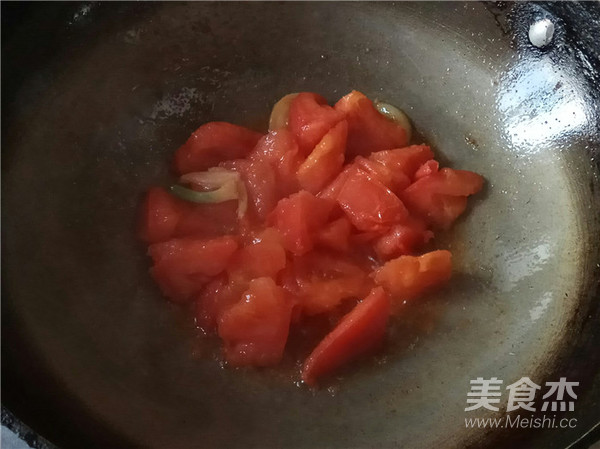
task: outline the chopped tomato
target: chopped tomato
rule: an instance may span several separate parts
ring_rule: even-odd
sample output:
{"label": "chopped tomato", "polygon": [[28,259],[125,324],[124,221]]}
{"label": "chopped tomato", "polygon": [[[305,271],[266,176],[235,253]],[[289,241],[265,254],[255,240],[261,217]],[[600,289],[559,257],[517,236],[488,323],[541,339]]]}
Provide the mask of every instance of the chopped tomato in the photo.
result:
{"label": "chopped tomato", "polygon": [[236,239],[230,236],[226,236],[210,240],[200,239],[174,239],[164,242],[150,245],[148,252],[155,264],[152,269],[152,273],[164,294],[174,301],[181,302],[190,300],[192,295],[198,292],[207,281],[208,277],[217,275],[224,270],[238,246]]}
{"label": "chopped tomato", "polygon": [[302,378],[305,383],[312,386],[316,385],[319,379],[332,374],[343,365],[374,349],[382,342],[385,332],[390,313],[390,299],[387,293],[381,288],[374,288],[371,293],[340,321],[338,325],[325,337],[313,351],[305,362],[302,371]]}
{"label": "chopped tomato", "polygon": [[150,245],[148,252],[156,264],[168,262],[179,265],[185,270],[191,273],[200,273],[209,276],[213,276],[218,274],[223,271],[227,263],[237,248],[237,240],[231,236],[225,236],[209,240],[185,238],[179,239],[172,239],[166,242]]}
{"label": "chopped tomato", "polygon": [[231,279],[236,279],[249,280],[261,277],[269,277],[274,278],[286,266],[286,254],[281,242],[281,236],[274,228],[267,228],[249,244],[238,250],[233,257],[227,270]]}
{"label": "chopped tomato", "polygon": [[402,197],[411,211],[424,219],[434,227],[444,230],[448,229],[461,214],[465,211],[467,204],[467,196],[455,196],[436,194],[432,194],[426,191],[411,191]]}
{"label": "chopped tomato", "polygon": [[240,282],[227,282],[224,276],[216,278],[209,283],[196,298],[195,305],[195,317],[197,327],[201,329],[204,334],[212,334],[216,332],[219,319],[226,310],[242,299],[242,294],[248,288],[248,283]]}
{"label": "chopped tomato", "polygon": [[329,223],[318,232],[316,239],[319,245],[340,251],[347,251],[349,248],[349,239],[351,232],[352,226],[349,220],[344,216]]}
{"label": "chopped tomato", "polygon": [[338,196],[344,185],[346,181],[358,168],[355,164],[347,164],[344,168],[325,188],[318,193],[318,197],[329,200],[336,201]]}
{"label": "chopped tomato", "polygon": [[148,252],[154,261],[152,273],[165,295],[175,302],[187,301],[204,286],[209,276],[215,276],[223,271],[237,247],[237,241],[231,235],[210,240],[200,239],[174,239],[161,243],[155,243],[148,248]]}
{"label": "chopped tomato", "polygon": [[201,204],[185,202],[176,198],[181,216],[174,231],[174,237],[191,237],[212,238],[228,234],[232,234],[238,231],[239,226],[237,214],[237,201],[229,201],[221,203],[208,204]]}
{"label": "chopped tomato", "polygon": [[156,243],[165,241],[171,238],[174,233],[180,218],[180,211],[176,199],[162,188],[156,187],[150,189],[146,196],[141,219],[140,228],[140,235],[143,240],[148,243]]}
{"label": "chopped tomato", "polygon": [[307,315],[313,315],[333,310],[346,298],[352,298],[361,297],[367,294],[372,285],[366,273],[358,264],[343,256],[325,252],[316,251],[306,256],[294,258],[293,265],[295,278],[292,285],[288,284],[287,288],[299,298],[303,313]]}
{"label": "chopped tomato", "polygon": [[227,362],[234,366],[250,365],[255,366],[269,366],[277,364],[281,360],[288,335],[293,303],[288,297],[284,289],[276,285],[272,278],[259,278],[251,281],[248,289],[242,296],[241,300],[222,313],[219,321],[218,330],[219,336],[224,340],[224,351]]}
{"label": "chopped tomato", "polygon": [[350,239],[353,244],[358,245],[365,245],[371,243],[383,235],[383,232],[387,232],[387,230],[379,230],[375,231],[357,232],[351,234]]}
{"label": "chopped tomato", "polygon": [[316,280],[304,286],[303,293],[299,300],[302,313],[308,316],[319,314],[332,311],[341,304],[343,300],[353,298],[361,297],[368,288],[369,285],[366,273],[362,272],[354,277],[350,276],[327,280]]}
{"label": "chopped tomato", "polygon": [[197,326],[206,334],[217,333],[223,342],[224,357],[231,366],[272,366],[281,360],[291,327],[303,340],[289,345],[290,354],[302,354],[315,338],[337,323],[303,364],[302,379],[310,386],[381,343],[392,304],[400,306],[448,280],[453,270],[449,251],[435,251],[419,256],[437,228],[447,229],[466,208],[467,197],[481,190],[483,179],[475,173],[440,167],[428,145],[408,145],[409,120],[392,105],[375,104],[355,90],[330,107],[322,96],[308,92],[286,95],[273,107],[268,133],[263,135],[242,127],[222,122],[212,122],[199,127],[175,153],[174,168],[180,174],[208,170],[180,179],[173,196],[161,188],[150,189],[145,198],[139,235],[150,245],[148,253],[153,260],[151,272],[164,296],[177,303],[193,302]]}
{"label": "chopped tomato", "polygon": [[181,174],[205,170],[223,161],[245,157],[251,152],[262,135],[258,133],[243,127],[224,122],[210,122],[199,127],[190,137],[183,146],[178,149],[175,155],[175,170]]}
{"label": "chopped tomato", "polygon": [[296,178],[296,172],[302,161],[299,151],[298,145],[294,136],[288,129],[279,129],[270,132],[260,139],[253,151],[249,156],[249,159],[265,161],[269,162],[275,169],[279,189],[285,196],[298,190],[298,182]]}
{"label": "chopped tomato", "polygon": [[442,168],[442,169],[428,176],[424,177],[413,183],[410,187],[411,190],[426,190],[435,194],[441,194],[453,196],[466,196],[474,194],[481,190],[483,183],[483,178],[476,173],[464,170],[456,170],[449,168]]}
{"label": "chopped tomato", "polygon": [[283,237],[283,244],[286,249],[294,254],[299,255],[304,254],[312,249],[314,245],[315,235],[318,231],[327,221],[333,205],[330,201],[318,198],[306,191],[301,191],[286,198],[280,200],[275,209],[268,219],[268,223],[280,231]]}
{"label": "chopped tomato", "polygon": [[410,179],[413,179],[417,170],[428,161],[434,158],[434,156],[429,146],[425,145],[412,145],[412,146],[376,152],[370,155],[369,159],[379,162],[387,167],[394,173],[402,173]]}
{"label": "chopped tomato", "polygon": [[342,112],[348,122],[348,139],[347,152],[349,156],[361,155],[366,156],[373,152],[401,147],[408,145],[407,133],[402,126],[379,113],[369,98],[357,91],[353,91],[341,99],[335,105],[335,110]]}
{"label": "chopped tomato", "polygon": [[328,105],[325,99],[319,95],[312,93],[305,92],[297,95],[291,102],[289,113],[289,122],[288,127],[291,132],[296,136],[301,154],[307,156],[330,129],[343,119],[343,114]]}
{"label": "chopped tomato", "polygon": [[246,184],[248,196],[248,200],[253,204],[256,215],[263,221],[275,207],[279,198],[277,190],[277,182],[274,171],[270,165],[266,163],[258,161],[253,161],[248,166],[242,177]]}
{"label": "chopped tomato", "polygon": [[333,127],[321,140],[315,147],[306,160],[299,167],[297,173],[298,180],[302,188],[314,194],[316,194],[341,171],[344,161],[344,154],[346,146],[347,126],[347,122],[343,120]]}
{"label": "chopped tomato", "polygon": [[376,283],[387,290],[395,300],[407,300],[416,298],[432,288],[443,284],[450,278],[452,269],[451,252],[444,250],[438,250],[417,257],[407,255],[399,257],[388,262],[376,271],[374,279]]}
{"label": "chopped tomato", "polygon": [[357,156],[354,161],[354,164],[363,171],[373,178],[376,179],[388,188],[395,193],[401,192],[403,190],[411,184],[411,180],[401,171],[393,171],[383,164],[374,160],[368,159],[361,156]]}
{"label": "chopped tomato", "polygon": [[157,264],[149,270],[152,276],[156,282],[162,294],[174,303],[184,303],[188,302],[210,281],[210,277],[200,274],[188,273],[181,269],[177,266],[173,266],[169,264]]}
{"label": "chopped tomato", "polygon": [[361,231],[377,231],[387,229],[393,225],[403,221],[409,214],[398,197],[381,183],[360,170],[351,173],[344,183],[342,188],[337,197],[337,201],[355,227]]}
{"label": "chopped tomato", "polygon": [[354,164],[360,169],[366,173],[372,178],[377,180],[384,185],[389,188],[392,183],[393,179],[393,175],[390,169],[384,165],[366,158],[362,156],[357,156],[354,160]]}
{"label": "chopped tomato", "polygon": [[433,225],[446,230],[466,208],[467,196],[477,192],[482,188],[483,179],[475,173],[467,171],[444,168],[437,172],[419,179],[409,186],[402,194],[402,199],[410,210],[423,218]]}
{"label": "chopped tomato", "polygon": [[402,255],[409,255],[423,246],[434,236],[433,232],[427,230],[425,225],[421,220],[410,217],[404,223],[393,226],[388,233],[380,237],[374,242],[373,246],[378,256],[381,260],[387,260],[398,257]]}
{"label": "chopped tomato", "polygon": [[439,168],[439,163],[433,159],[428,161],[421,165],[414,175],[414,179],[417,180],[424,177],[438,172]]}

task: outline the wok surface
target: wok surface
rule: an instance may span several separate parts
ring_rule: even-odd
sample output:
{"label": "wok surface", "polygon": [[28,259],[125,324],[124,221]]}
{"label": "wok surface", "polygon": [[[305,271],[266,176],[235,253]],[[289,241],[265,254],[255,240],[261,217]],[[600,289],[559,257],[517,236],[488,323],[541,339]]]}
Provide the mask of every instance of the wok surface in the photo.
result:
{"label": "wok surface", "polygon": [[[600,420],[598,369],[598,298],[600,214],[598,86],[591,55],[578,48],[571,22],[535,4],[513,6],[511,13],[483,3],[423,3],[210,3],[94,4],[46,6],[34,12],[3,48],[3,114],[2,153],[2,289],[2,401],[36,429],[61,446],[232,447],[502,447],[510,440],[515,447],[566,447]],[[342,382],[315,392],[293,385],[288,375],[224,369],[204,356],[188,312],[165,302],[150,279],[144,249],[135,236],[136,213],[143,193],[149,186],[169,182],[168,163],[174,151],[203,121],[224,120],[263,129],[272,103],[288,92],[316,91],[333,101],[354,88],[403,108],[445,164],[482,173],[487,185],[452,231],[438,238],[438,246],[452,250],[457,271],[449,287],[409,313],[392,331],[386,356],[347,371]],[[525,375],[539,384],[566,376],[582,383],[575,413],[579,427],[565,431],[485,432],[464,427],[464,417],[503,415],[464,412],[470,379],[498,377],[507,385]],[[557,28],[552,44],[541,51],[527,41],[528,23],[541,16],[553,17]],[[581,39],[599,32],[595,23]]]}

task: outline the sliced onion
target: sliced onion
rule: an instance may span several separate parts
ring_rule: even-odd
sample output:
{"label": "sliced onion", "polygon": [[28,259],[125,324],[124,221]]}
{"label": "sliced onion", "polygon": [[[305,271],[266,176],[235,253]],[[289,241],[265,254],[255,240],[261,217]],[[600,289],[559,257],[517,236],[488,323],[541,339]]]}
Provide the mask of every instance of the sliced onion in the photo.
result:
{"label": "sliced onion", "polygon": [[379,112],[386,117],[391,120],[395,122],[403,128],[406,132],[408,141],[410,141],[412,134],[412,127],[407,115],[403,111],[396,107],[387,103],[375,101],[374,105]]}
{"label": "sliced onion", "polygon": [[237,212],[238,218],[242,218],[245,214],[247,210],[248,204],[248,198],[246,186],[241,177],[236,184],[238,193],[238,205]]}
{"label": "sliced onion", "polygon": [[238,199],[239,194],[238,193],[237,183],[233,181],[229,181],[217,189],[208,191],[198,191],[187,188],[180,185],[174,185],[170,188],[172,193],[184,200],[197,203],[219,203],[231,200]]}
{"label": "sliced onion", "polygon": [[240,179],[239,173],[219,167],[215,167],[207,171],[188,173],[181,176],[179,180],[180,184],[191,184],[206,188],[213,189],[218,188],[229,181],[236,181]]}
{"label": "sliced onion", "polygon": [[182,184],[194,185],[211,190],[202,191],[198,191],[179,185],[175,185],[171,187],[171,192],[175,195],[184,200],[197,203],[218,203],[237,199],[238,203],[237,214],[240,219],[246,212],[248,203],[246,187],[239,173],[219,167],[215,167],[203,172],[195,172],[186,174],[180,177],[179,182]]}
{"label": "sliced onion", "polygon": [[270,117],[269,124],[269,131],[285,128],[287,127],[289,119],[289,111],[291,103],[298,93],[292,93],[286,95],[279,100],[273,107]]}

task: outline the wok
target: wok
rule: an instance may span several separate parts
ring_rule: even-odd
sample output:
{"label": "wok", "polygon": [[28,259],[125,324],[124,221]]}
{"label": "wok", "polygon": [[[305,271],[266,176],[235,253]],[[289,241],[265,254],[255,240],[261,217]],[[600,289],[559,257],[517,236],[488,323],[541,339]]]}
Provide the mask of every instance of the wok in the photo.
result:
{"label": "wok", "polygon": [[[575,442],[583,447],[595,439],[589,433],[600,419],[600,316],[599,307],[600,251],[599,8],[597,3],[173,3],[2,4],[3,34],[2,125],[2,403],[20,419],[59,447],[259,448],[352,447],[509,447],[564,448]],[[174,151],[203,121],[224,120],[263,129],[272,103],[288,92],[316,91],[334,101],[353,88],[401,107],[409,114],[421,139],[431,144],[444,164],[483,173],[487,186],[453,230],[438,238],[439,247],[452,249],[457,271],[449,287],[411,309],[393,330],[383,356],[348,369],[343,379],[315,392],[291,383],[289,376],[260,371],[224,369],[207,357],[187,312],[164,301],[150,279],[144,248],[135,238],[136,211],[145,188],[170,181],[168,163]],[[507,385],[526,375],[539,385],[562,377],[579,382],[574,411],[555,414],[577,419],[576,427],[563,429],[466,429],[465,417],[502,417],[506,410],[464,412],[471,379],[498,377]],[[528,40],[529,25],[548,17],[555,27],[549,44],[538,49]]]}

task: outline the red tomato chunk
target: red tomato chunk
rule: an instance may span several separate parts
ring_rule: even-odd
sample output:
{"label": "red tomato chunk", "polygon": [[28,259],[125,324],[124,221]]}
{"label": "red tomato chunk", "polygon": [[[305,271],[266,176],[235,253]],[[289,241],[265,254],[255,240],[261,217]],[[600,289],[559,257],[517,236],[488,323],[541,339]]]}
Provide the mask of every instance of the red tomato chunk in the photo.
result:
{"label": "red tomato chunk", "polygon": [[225,356],[228,362],[235,366],[251,365],[256,366],[268,366],[277,364],[282,357],[289,331],[293,302],[288,298],[284,289],[276,285],[271,278],[258,278],[251,281],[248,289],[242,296],[241,300],[225,311],[219,318],[218,332],[225,344]]}
{"label": "red tomato chunk", "polygon": [[194,132],[183,146],[178,149],[175,155],[175,170],[181,174],[208,169],[223,161],[245,157],[250,153],[260,138],[261,134],[239,126],[223,122],[212,122],[203,125]]}
{"label": "red tomato chunk", "polygon": [[174,197],[161,188],[154,187],[149,190],[146,196],[145,203],[142,212],[142,217],[140,233],[141,238],[148,243],[157,243],[167,240],[172,237],[179,222],[180,218],[180,210]]}
{"label": "red tomato chunk", "polygon": [[347,132],[347,121],[341,121],[336,125],[325,135],[298,169],[297,174],[300,186],[311,193],[316,194],[341,171],[344,162]]}
{"label": "red tomato chunk", "polygon": [[301,155],[307,156],[327,133],[332,128],[344,118],[344,114],[327,105],[325,99],[319,95],[312,93],[301,93],[292,100],[289,113],[289,130],[296,136]]}
{"label": "red tomato chunk", "polygon": [[290,263],[292,267],[291,272],[292,278],[288,277],[285,287],[298,298],[299,305],[304,313],[309,316],[332,311],[345,299],[352,298],[362,298],[368,291],[372,284],[366,272],[356,261],[350,260],[345,256],[324,251],[314,251],[308,255],[294,258]]}
{"label": "red tomato chunk", "polygon": [[292,253],[298,255],[304,254],[311,250],[314,246],[314,242],[317,233],[320,229],[327,221],[332,205],[329,201],[318,198],[306,191],[301,191],[281,200],[269,218],[268,222],[281,232],[283,239],[283,244],[286,249]]}
{"label": "red tomato chunk", "polygon": [[450,278],[452,269],[451,256],[451,252],[444,250],[438,250],[417,257],[405,255],[397,258],[388,262],[375,272],[375,282],[382,286],[396,298],[399,300],[404,300],[413,299],[421,295],[428,290],[445,282]]}
{"label": "red tomato chunk", "polygon": [[280,364],[291,332],[298,339],[314,333],[314,322],[329,323],[320,335],[325,335],[304,361],[300,376],[308,386],[317,386],[344,366],[379,349],[384,341],[390,315],[398,315],[403,305],[439,288],[452,277],[452,254],[446,250],[428,251],[436,230],[447,230],[465,210],[468,197],[482,190],[483,178],[474,172],[440,167],[428,145],[409,145],[408,121],[382,115],[369,98],[355,90],[331,106],[318,94],[307,92],[288,95],[275,105],[270,121],[270,131],[263,134],[230,123],[212,122],[201,125],[174,154],[175,173],[186,174],[170,192],[160,187],[149,188],[140,212],[139,237],[149,245],[148,253],[153,263],[151,273],[163,295],[175,303],[188,303],[193,309],[197,327],[208,337],[221,339],[223,356],[228,365],[264,367]]}
{"label": "red tomato chunk", "polygon": [[401,173],[411,179],[415,176],[416,171],[424,164],[433,159],[434,155],[428,146],[424,145],[413,145],[408,147],[381,151],[371,154],[369,158],[382,164],[388,168],[397,175]]}
{"label": "red tomato chunk", "polygon": [[399,223],[406,219],[408,213],[401,200],[392,192],[380,182],[359,170],[355,170],[345,181],[337,197],[337,202],[342,208],[353,225],[360,231],[373,231],[386,230],[394,224]]}
{"label": "red tomato chunk", "polygon": [[150,245],[148,252],[155,264],[152,273],[165,295],[175,302],[181,302],[190,300],[192,295],[200,290],[211,276],[215,276],[225,270],[229,261],[235,252],[238,245],[236,239],[230,236],[209,240],[184,238],[186,239],[173,239],[166,242]]}
{"label": "red tomato chunk", "polygon": [[402,198],[411,212],[427,221],[433,226],[443,229],[448,229],[452,224],[465,210],[468,196],[478,192],[482,188],[483,178],[474,172],[444,168],[436,172],[418,179],[403,192]]}
{"label": "red tomato chunk", "polygon": [[371,100],[360,92],[354,91],[337,101],[334,110],[342,112],[349,124],[347,152],[350,156],[361,155],[366,156],[375,151],[388,150],[408,145],[407,132],[398,124],[385,117],[377,111]]}
{"label": "red tomato chunk", "polygon": [[390,313],[390,298],[383,288],[376,288],[369,295],[341,320],[339,324],[334,328],[312,352],[303,366],[302,375],[303,381],[309,385],[315,385],[318,379],[332,373],[339,367],[373,349],[382,341]]}

